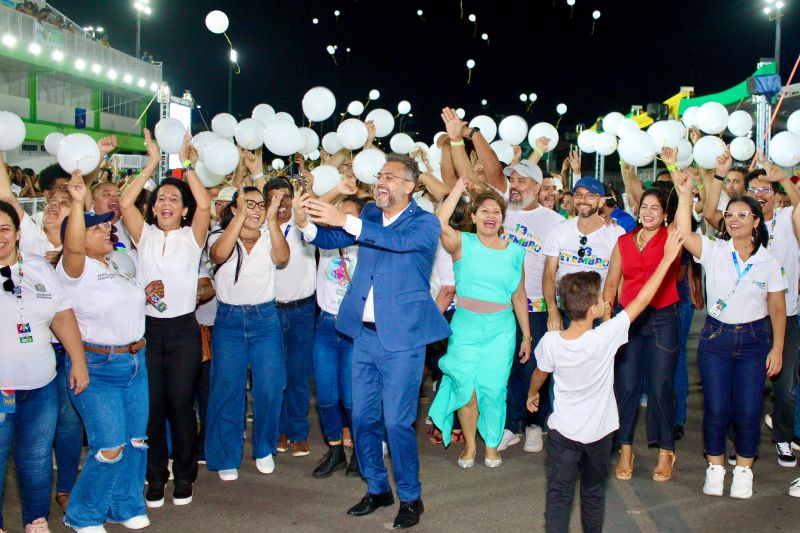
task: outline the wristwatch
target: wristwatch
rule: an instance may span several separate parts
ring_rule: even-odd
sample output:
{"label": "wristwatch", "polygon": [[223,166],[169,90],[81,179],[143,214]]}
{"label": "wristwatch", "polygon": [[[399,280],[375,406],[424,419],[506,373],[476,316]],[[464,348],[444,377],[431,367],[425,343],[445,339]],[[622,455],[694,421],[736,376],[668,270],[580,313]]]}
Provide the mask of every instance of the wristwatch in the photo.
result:
{"label": "wristwatch", "polygon": [[723,181],[725,180],[725,178],[716,174],[714,174],[714,178],[718,180]]}
{"label": "wristwatch", "polygon": [[467,135],[467,139],[472,140],[474,134],[481,131],[479,127],[473,127],[470,129],[470,133]]}

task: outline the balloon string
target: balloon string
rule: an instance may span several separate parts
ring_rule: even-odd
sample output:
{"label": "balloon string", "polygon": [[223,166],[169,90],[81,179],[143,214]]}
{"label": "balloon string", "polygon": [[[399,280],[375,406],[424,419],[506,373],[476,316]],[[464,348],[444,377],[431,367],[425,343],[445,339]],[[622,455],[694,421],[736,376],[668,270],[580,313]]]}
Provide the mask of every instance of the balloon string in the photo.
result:
{"label": "balloon string", "polygon": [[149,109],[149,108],[153,103],[158,95],[158,92],[156,92],[151,99],[143,111],[139,116],[134,124],[126,134],[122,141],[117,145],[119,146],[123,145],[129,140],[130,136],[134,129],[138,126],[145,115]]}
{"label": "balloon string", "polygon": [[468,77],[467,84],[469,84],[471,80],[471,73],[472,69],[468,69]]}
{"label": "balloon string", "polygon": [[[367,108],[371,101],[371,100],[368,96],[368,98],[364,106],[364,111]],[[363,115],[363,112],[362,113]]]}
{"label": "balloon string", "polygon": [[474,28],[473,37],[476,37],[477,33],[477,21],[474,25]]}
{"label": "balloon string", "polygon": [[338,66],[338,63],[336,59],[334,54],[330,54],[332,59],[334,63],[334,64]]}
{"label": "balloon string", "polygon": [[556,123],[555,128],[558,128],[559,125],[561,120],[563,117],[563,115],[560,115]]}
{"label": "balloon string", "polygon": [[595,27],[595,23],[593,20],[592,26],[591,35],[594,35]]}
{"label": "balloon string", "polygon": [[463,8],[463,0],[460,0],[460,18],[464,19],[463,18],[464,11]]}

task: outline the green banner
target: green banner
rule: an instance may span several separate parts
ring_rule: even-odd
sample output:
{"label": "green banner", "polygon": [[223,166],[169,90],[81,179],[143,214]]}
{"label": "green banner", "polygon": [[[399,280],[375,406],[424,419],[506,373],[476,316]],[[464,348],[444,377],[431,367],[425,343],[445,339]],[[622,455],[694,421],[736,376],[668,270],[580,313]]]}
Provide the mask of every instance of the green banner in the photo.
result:
{"label": "green banner", "polygon": [[[717,102],[727,106],[737,103],[744,98],[748,98],[750,95],[747,90],[747,83],[746,80],[724,91],[708,95],[691,98],[686,98],[680,101],[679,114],[682,115],[686,109],[692,106],[699,106],[707,102]],[[752,76],[776,74],[776,67],[774,63],[770,63],[761,67],[754,72]]]}

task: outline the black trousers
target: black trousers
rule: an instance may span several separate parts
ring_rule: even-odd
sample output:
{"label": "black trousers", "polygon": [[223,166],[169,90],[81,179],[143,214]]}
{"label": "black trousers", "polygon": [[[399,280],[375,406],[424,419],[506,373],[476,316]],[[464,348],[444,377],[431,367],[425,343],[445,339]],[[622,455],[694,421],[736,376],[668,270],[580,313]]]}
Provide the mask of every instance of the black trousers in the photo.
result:
{"label": "black trousers", "polygon": [[603,527],[605,498],[605,486],[613,437],[613,432],[593,443],[585,444],[571,440],[550,428],[546,441],[548,458],[547,467],[547,485],[545,519],[547,533],[568,533],[570,513],[575,490],[576,479],[580,476],[581,518],[584,533],[601,532]]}
{"label": "black trousers", "polygon": [[195,481],[197,474],[197,423],[195,411],[195,392],[200,372],[202,347],[199,326],[193,313],[174,318],[160,318],[146,317],[147,365],[149,385],[149,402],[147,480],[150,485],[156,487],[165,485],[169,474],[166,423],[169,422],[172,447],[174,481]]}

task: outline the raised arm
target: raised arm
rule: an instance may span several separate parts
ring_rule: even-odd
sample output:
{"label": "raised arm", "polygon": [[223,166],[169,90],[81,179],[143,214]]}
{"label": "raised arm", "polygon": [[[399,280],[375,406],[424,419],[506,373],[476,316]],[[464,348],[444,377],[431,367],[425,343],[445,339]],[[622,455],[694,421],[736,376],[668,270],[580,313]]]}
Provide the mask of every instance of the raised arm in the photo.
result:
{"label": "raised arm", "polygon": [[444,181],[448,186],[452,187],[458,179],[453,161],[452,150],[449,141],[449,136],[446,134],[442,134],[436,139],[436,143],[439,147],[441,151],[440,170]]}
{"label": "raised arm", "polygon": [[800,200],[800,194],[791,179],[787,177],[782,168],[770,162],[765,162],[764,165],[767,171],[766,180],[775,183],[780,183],[790,200],[792,206],[796,206]]}
{"label": "raised arm", "polygon": [[277,219],[277,214],[284,193],[278,191],[272,198],[267,210],[266,217],[271,244],[271,258],[276,267],[280,268],[284,267],[288,263],[290,256],[290,250],[285,236],[280,227],[280,223]]}
{"label": "raised arm", "polygon": [[649,304],[661,285],[667,272],[677,256],[680,252],[684,243],[684,231],[680,229],[671,232],[665,244],[663,257],[656,269],[633,300],[624,309],[628,316],[632,323]]}
{"label": "raised arm", "polygon": [[368,135],[367,139],[364,146],[364,149],[374,148],[374,141],[376,134],[376,126],[374,120],[369,120],[365,122],[365,126],[367,127]]}
{"label": "raised arm", "polygon": [[471,180],[475,179],[472,167],[462,134],[464,124],[453,109],[449,108],[443,108],[441,116],[447,131],[449,139],[449,143],[456,173],[459,178],[467,178]]}
{"label": "raised arm", "polygon": [[626,197],[628,198],[629,205],[633,206],[634,215],[638,217],[638,211],[640,203],[644,190],[640,181],[636,173],[636,167],[625,162],[621,162],[621,170]]}
{"label": "raised arm", "polygon": [[695,258],[700,258],[702,251],[702,240],[700,236],[692,231],[692,227],[691,223],[692,217],[692,180],[689,174],[685,171],[678,168],[675,164],[675,151],[669,148],[662,149],[662,155],[669,168],[675,189],[679,196],[679,201],[676,216],[675,226],[681,231],[684,241],[684,246]]}
{"label": "raised arm", "polygon": [[473,133],[471,139],[479,160],[483,166],[484,171],[486,175],[488,183],[497,190],[504,194],[508,189],[508,181],[503,172],[503,166],[498,159],[496,154],[484,137],[480,131]]}
{"label": "raised arm", "polygon": [[549,137],[541,137],[536,139],[535,144],[531,153],[528,158],[529,161],[533,163],[538,165],[541,159],[549,148]]}
{"label": "raised arm", "polygon": [[135,204],[138,197],[147,182],[153,174],[161,159],[161,152],[155,140],[153,140],[149,130],[145,128],[144,133],[148,157],[147,163],[133,181],[129,181],[120,199],[120,208],[124,224],[135,243],[139,243],[145,222],[141,213],[138,209]]}
{"label": "raised arm", "polygon": [[190,161],[191,165],[184,170],[184,179],[188,184],[196,203],[196,207],[191,226],[196,241],[199,247],[203,247],[207,237],[210,219],[210,209],[211,205],[210,200],[204,186],[193,168],[197,163],[199,156],[198,152],[191,143],[191,136],[187,133],[185,137],[179,153],[181,162]]}
{"label": "raised arm", "polygon": [[[96,169],[83,177],[84,183],[87,189],[91,191],[91,186],[98,178],[102,171],[110,167],[109,161],[110,157],[109,154],[113,152],[117,146],[117,139],[114,135],[100,138],[97,142],[102,157],[100,163]],[[84,211],[91,211],[93,201],[91,194],[86,194],[84,202]]]}
{"label": "raised arm", "polygon": [[73,279],[81,278],[84,270],[86,257],[85,250],[86,227],[83,214],[86,194],[86,186],[79,171],[74,171],[68,186],[68,190],[72,199],[70,214],[68,219],[63,246],[62,266],[67,275]]}
{"label": "raised arm", "polygon": [[441,242],[445,250],[453,256],[453,260],[456,261],[461,258],[461,232],[452,228],[448,223],[460,199],[461,195],[465,192],[467,185],[467,181],[463,178],[456,183],[454,188],[437,210],[436,215],[441,226]]}
{"label": "raised arm", "polygon": [[[706,200],[703,212],[703,216],[708,223],[714,228],[718,228],[719,224],[722,219],[722,212],[718,209],[723,183],[721,179],[714,178],[706,180],[708,184],[707,187]],[[729,152],[729,147],[726,148],[722,155],[718,157],[716,163],[715,176],[725,178],[732,167],[732,159]]]}

